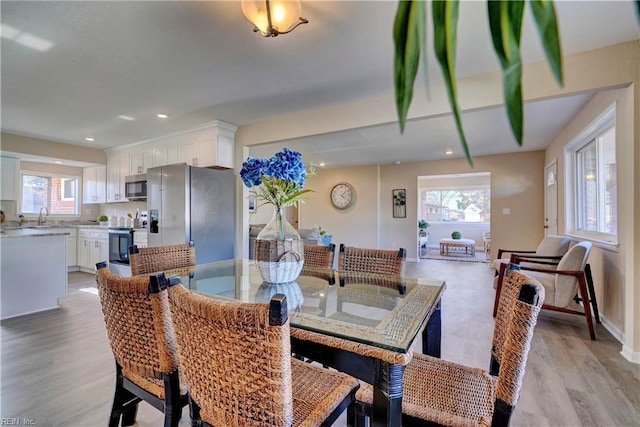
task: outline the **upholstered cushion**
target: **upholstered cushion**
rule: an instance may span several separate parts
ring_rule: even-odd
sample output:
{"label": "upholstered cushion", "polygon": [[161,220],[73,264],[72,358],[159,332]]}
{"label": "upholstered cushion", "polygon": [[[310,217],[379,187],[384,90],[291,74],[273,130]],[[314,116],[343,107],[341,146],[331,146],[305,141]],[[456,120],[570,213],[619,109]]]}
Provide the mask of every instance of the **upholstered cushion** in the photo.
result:
{"label": "upholstered cushion", "polygon": [[[581,306],[573,302],[573,297],[578,293],[578,284],[576,276],[523,270],[524,273],[539,281],[545,287],[545,304],[557,307],[570,308],[575,310],[582,311]],[[591,242],[582,242],[573,246],[563,257],[557,267],[558,270],[571,271],[584,271],[591,246]],[[531,265],[536,268],[552,268],[542,265]]]}
{"label": "upholstered cushion", "polygon": [[[572,247],[563,257],[558,264],[558,270],[583,271],[585,268],[592,244],[589,242],[580,242]],[[578,285],[576,277],[567,275],[557,275],[556,284],[556,296],[554,305],[564,307],[568,305],[577,291]]]}
{"label": "upholstered cushion", "polygon": [[562,256],[568,251],[570,243],[570,238],[563,236],[550,235],[545,237],[538,246],[536,250],[536,255],[558,256]]}
{"label": "upholstered cushion", "polygon": [[318,240],[321,238],[317,229],[298,229],[298,233],[299,233],[301,239],[314,239]]}

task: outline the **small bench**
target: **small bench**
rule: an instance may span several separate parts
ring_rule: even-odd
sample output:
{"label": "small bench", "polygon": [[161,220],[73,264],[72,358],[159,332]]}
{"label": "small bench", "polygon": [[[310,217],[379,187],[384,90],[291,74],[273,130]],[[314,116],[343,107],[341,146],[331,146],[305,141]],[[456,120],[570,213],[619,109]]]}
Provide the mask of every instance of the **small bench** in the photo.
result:
{"label": "small bench", "polygon": [[475,256],[475,247],[476,245],[475,240],[469,239],[454,239],[446,238],[440,240],[440,255],[447,256],[454,254],[462,254],[466,255]]}

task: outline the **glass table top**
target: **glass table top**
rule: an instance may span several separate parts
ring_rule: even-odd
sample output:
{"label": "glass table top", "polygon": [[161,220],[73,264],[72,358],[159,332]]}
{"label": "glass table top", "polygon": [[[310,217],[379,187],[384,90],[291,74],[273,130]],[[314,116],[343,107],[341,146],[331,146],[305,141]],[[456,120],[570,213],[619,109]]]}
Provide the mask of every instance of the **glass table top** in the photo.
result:
{"label": "glass table top", "polygon": [[321,268],[305,267],[295,282],[274,284],[264,282],[253,261],[245,259],[224,261],[198,265],[194,267],[165,271],[167,277],[178,276],[185,287],[203,294],[218,298],[232,299],[248,302],[267,302],[276,294],[286,295],[289,317],[291,326],[325,334],[399,352],[406,353],[439,301],[446,285],[440,280],[407,278],[399,276],[348,272]]}

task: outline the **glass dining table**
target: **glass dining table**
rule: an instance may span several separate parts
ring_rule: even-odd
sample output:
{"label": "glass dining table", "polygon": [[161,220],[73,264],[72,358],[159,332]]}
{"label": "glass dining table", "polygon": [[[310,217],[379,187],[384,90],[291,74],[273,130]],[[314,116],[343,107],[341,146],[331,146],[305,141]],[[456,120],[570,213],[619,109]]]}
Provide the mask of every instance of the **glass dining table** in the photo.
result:
{"label": "glass dining table", "polygon": [[264,282],[251,259],[234,259],[164,272],[167,277],[177,277],[184,286],[192,290],[212,297],[250,302],[268,302],[275,294],[285,294],[291,329],[291,348],[296,357],[306,358],[349,374],[374,386],[374,396],[371,426],[401,426],[402,378],[404,367],[411,359],[418,334],[422,333],[422,352],[439,358],[441,327],[440,302],[445,286],[444,280],[437,280],[334,270],[326,268],[305,267],[295,282],[274,284]]}

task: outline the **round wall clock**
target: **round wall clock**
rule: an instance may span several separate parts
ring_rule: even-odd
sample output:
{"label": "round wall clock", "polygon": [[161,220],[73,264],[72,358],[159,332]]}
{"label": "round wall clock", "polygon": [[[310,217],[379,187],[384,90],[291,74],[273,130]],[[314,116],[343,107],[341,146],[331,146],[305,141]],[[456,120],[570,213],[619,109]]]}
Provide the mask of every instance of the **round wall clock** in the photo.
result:
{"label": "round wall clock", "polygon": [[335,185],[331,191],[330,196],[332,205],[337,209],[342,210],[349,208],[355,200],[355,190],[349,183],[343,182]]}

